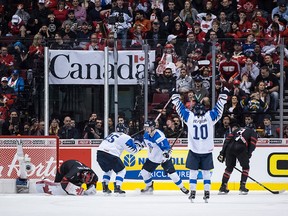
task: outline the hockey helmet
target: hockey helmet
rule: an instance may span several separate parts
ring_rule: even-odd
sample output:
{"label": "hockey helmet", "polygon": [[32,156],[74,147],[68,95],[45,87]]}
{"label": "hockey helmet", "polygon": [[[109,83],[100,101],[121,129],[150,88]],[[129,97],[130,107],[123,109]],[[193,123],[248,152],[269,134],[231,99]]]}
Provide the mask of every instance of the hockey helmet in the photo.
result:
{"label": "hockey helmet", "polygon": [[125,124],[121,123],[119,123],[118,125],[117,123],[116,130],[118,132],[122,132],[126,134],[128,134],[129,130],[129,129]]}
{"label": "hockey helmet", "polygon": [[156,125],[155,121],[151,120],[148,120],[144,122],[144,127],[151,127],[155,128],[156,126]]}
{"label": "hockey helmet", "polygon": [[86,183],[87,184],[91,183],[94,177],[94,173],[93,173],[89,171],[85,171],[81,173],[81,179],[82,183]]}
{"label": "hockey helmet", "polygon": [[201,116],[205,114],[206,112],[205,107],[202,103],[198,103],[194,106],[193,111],[194,115],[199,116]]}

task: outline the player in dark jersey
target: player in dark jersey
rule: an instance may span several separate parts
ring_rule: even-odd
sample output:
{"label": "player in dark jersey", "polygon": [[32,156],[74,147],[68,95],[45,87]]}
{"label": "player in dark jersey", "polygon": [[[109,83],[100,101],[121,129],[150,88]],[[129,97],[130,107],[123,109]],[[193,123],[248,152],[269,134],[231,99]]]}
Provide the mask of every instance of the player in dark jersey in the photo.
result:
{"label": "player in dark jersey", "polygon": [[61,183],[62,188],[68,193],[69,193],[66,189],[66,188],[69,182],[79,187],[81,187],[81,185],[85,183],[87,186],[87,190],[83,193],[88,195],[97,193],[96,192],[96,184],[98,180],[98,177],[94,171],[90,168],[84,164],[79,161],[75,160],[66,160],[60,167],[57,171],[55,179],[55,181],[54,182],[58,183],[57,182]]}
{"label": "player in dark jersey", "polygon": [[236,164],[236,160],[238,160],[242,169],[242,173],[240,183],[240,194],[247,194],[249,190],[245,187],[246,183],[249,173],[250,166],[249,165],[249,159],[251,158],[252,154],[256,147],[257,139],[257,133],[253,129],[247,128],[241,128],[238,124],[232,125],[232,132],[226,138],[224,142],[223,147],[217,159],[222,163],[226,160],[226,168],[222,178],[222,182],[221,186],[219,190],[219,194],[226,194],[230,191],[227,188],[227,184],[229,180],[231,174]]}

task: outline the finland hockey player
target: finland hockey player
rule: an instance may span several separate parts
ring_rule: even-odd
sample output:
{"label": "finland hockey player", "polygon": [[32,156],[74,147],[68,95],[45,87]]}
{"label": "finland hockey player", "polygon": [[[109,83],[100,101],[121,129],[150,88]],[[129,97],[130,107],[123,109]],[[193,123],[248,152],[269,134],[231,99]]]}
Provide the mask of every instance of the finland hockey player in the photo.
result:
{"label": "finland hockey player", "polygon": [[222,116],[225,104],[226,104],[229,92],[226,88],[221,93],[215,106],[212,110],[206,111],[204,105],[200,103],[196,104],[193,111],[188,110],[180,100],[180,94],[172,94],[172,103],[176,106],[176,110],[178,114],[187,126],[188,128],[188,145],[189,151],[187,157],[186,164],[186,168],[190,169],[189,179],[190,187],[191,192],[189,198],[192,203],[195,198],[198,170],[202,171],[204,186],[204,195],[203,199],[207,202],[210,197],[211,177],[210,171],[214,168],[212,153],[214,146],[214,126]]}
{"label": "finland hockey player", "polygon": [[182,182],[175,169],[171,159],[171,148],[169,143],[163,132],[158,129],[155,129],[156,125],[155,121],[148,120],[144,124],[144,131],[145,129],[144,138],[144,142],[148,149],[148,157],[144,164],[140,173],[146,185],[145,189],[141,189],[141,193],[149,193],[153,192],[154,188],[153,187],[153,183],[151,174],[160,164],[164,171],[173,181],[179,188],[183,193],[187,194],[190,192],[184,186]]}
{"label": "finland hockey player", "polygon": [[238,124],[232,125],[232,133],[228,135],[224,142],[223,147],[217,159],[222,163],[226,160],[226,166],[225,171],[222,178],[222,182],[221,186],[219,190],[219,194],[227,194],[229,191],[227,187],[227,184],[231,175],[236,164],[236,160],[238,160],[242,169],[242,173],[240,183],[240,189],[239,187],[240,194],[244,194],[244,195],[248,194],[248,190],[245,185],[248,177],[250,168],[249,163],[249,159],[251,158],[252,154],[256,147],[257,139],[257,133],[253,129],[249,128],[242,128]]}
{"label": "finland hockey player", "polygon": [[117,195],[123,195],[126,193],[121,188],[124,178],[126,173],[125,166],[120,158],[121,155],[124,150],[128,151],[130,153],[134,154],[141,150],[144,146],[143,143],[137,140],[134,141],[128,134],[130,129],[125,125],[120,123],[116,127],[116,131],[107,136],[101,143],[98,149],[97,154],[97,160],[101,168],[104,172],[102,185],[103,187],[103,193],[108,194],[112,193],[108,186],[113,170],[116,174],[116,178],[114,184],[114,193]]}

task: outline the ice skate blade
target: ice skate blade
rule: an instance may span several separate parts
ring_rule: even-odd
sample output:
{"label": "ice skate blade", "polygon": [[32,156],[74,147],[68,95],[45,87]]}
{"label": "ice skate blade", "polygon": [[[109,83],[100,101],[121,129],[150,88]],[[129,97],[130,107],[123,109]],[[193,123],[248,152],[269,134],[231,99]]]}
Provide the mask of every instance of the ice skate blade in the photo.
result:
{"label": "ice skate blade", "polygon": [[113,194],[117,197],[125,197],[126,195],[126,193],[121,194],[117,193],[115,193]]}
{"label": "ice skate blade", "polygon": [[218,192],[218,195],[227,195],[229,193],[227,192]]}
{"label": "ice skate blade", "polygon": [[241,191],[240,190],[239,195],[247,195],[249,193],[247,192]]}

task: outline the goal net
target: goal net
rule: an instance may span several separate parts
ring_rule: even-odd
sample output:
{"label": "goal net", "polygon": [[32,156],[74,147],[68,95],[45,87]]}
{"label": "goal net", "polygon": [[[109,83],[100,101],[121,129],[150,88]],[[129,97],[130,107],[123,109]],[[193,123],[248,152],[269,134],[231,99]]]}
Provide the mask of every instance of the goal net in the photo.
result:
{"label": "goal net", "polygon": [[38,180],[42,178],[47,178],[51,180],[54,180],[57,168],[59,164],[58,156],[59,148],[59,141],[58,137],[50,136],[1,136],[0,139],[0,192],[3,192],[3,188],[9,188],[10,184],[13,185],[15,181],[19,176],[20,172],[18,159],[17,152],[17,143],[21,142],[23,147],[23,152],[27,157],[31,158],[31,170],[27,174],[29,179],[32,180],[33,179]]}

